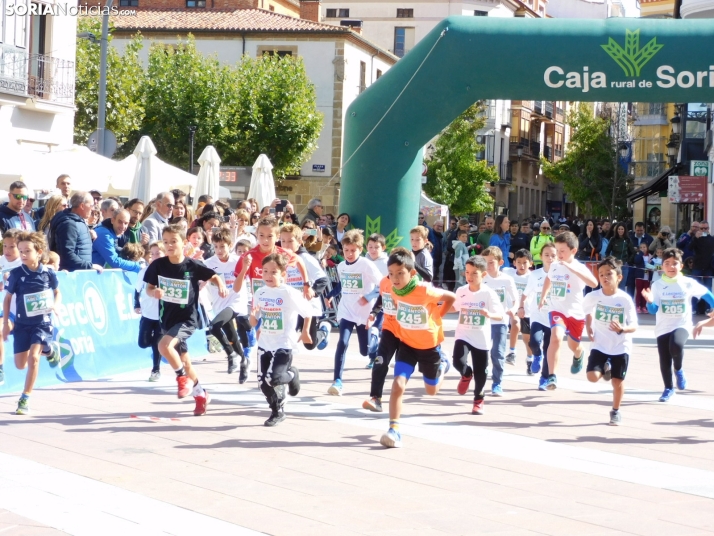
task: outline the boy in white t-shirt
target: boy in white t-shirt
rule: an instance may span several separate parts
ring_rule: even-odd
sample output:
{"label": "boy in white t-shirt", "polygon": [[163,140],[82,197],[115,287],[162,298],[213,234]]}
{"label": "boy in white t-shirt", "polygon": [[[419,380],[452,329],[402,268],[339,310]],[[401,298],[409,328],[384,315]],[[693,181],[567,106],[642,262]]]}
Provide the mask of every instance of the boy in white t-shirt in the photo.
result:
{"label": "boy in white t-shirt", "polygon": [[[23,230],[14,228],[6,230],[3,236],[3,253],[0,257],[0,293],[4,298],[5,288],[10,272],[15,268],[19,267],[22,263],[17,245],[17,238]],[[4,346],[0,341],[0,385],[4,385]],[[16,299],[13,297],[11,304],[9,322],[11,333],[14,326],[16,308]]]}
{"label": "boy in white t-shirt", "polygon": [[550,324],[552,332],[547,357],[550,374],[546,388],[551,391],[557,388],[556,369],[561,350],[563,335],[569,335],[568,344],[574,355],[570,373],[576,374],[582,369],[584,352],[580,343],[585,323],[585,316],[582,305],[584,297],[583,292],[586,285],[593,288],[598,286],[597,280],[586,266],[575,259],[579,244],[577,237],[572,232],[568,231],[557,236],[555,240],[558,262],[553,263],[545,280],[539,306],[543,306],[547,298],[551,299]]}
{"label": "boy in white t-shirt", "polygon": [[338,306],[337,317],[339,321],[339,341],[336,349],[334,369],[334,382],[328,390],[329,395],[342,396],[342,378],[347,348],[352,332],[356,328],[361,355],[365,356],[369,354],[368,333],[367,324],[374,304],[379,294],[379,287],[382,277],[374,263],[360,256],[365,242],[361,230],[351,230],[345,232],[342,239],[343,252],[345,260],[338,265],[337,270],[339,275],[341,288],[341,299]]}
{"label": "boy in white t-shirt", "polygon": [[[144,292],[146,285],[144,281],[144,275],[148,267],[148,264],[139,272],[136,283],[134,299],[135,313],[141,315],[139,327],[138,346],[143,349],[152,348],[152,368],[149,379],[150,382],[160,381],[160,373],[161,355],[159,351],[159,343],[162,337],[162,333],[159,312],[159,300]],[[150,262],[166,256],[166,250],[162,241],[157,241],[149,245],[150,257]]]}
{"label": "boy in white t-shirt", "polygon": [[610,425],[621,425],[620,405],[624,394],[624,381],[628,366],[629,356],[632,350],[632,334],[636,331],[638,324],[635,306],[631,297],[618,287],[622,279],[622,262],[612,257],[607,257],[597,265],[601,289],[588,294],[584,299],[583,307],[586,312],[586,327],[591,343],[587,369],[587,377],[590,382],[597,382],[602,378],[606,381],[612,379],[613,391],[613,405],[610,414]]}
{"label": "boy in white t-shirt", "polygon": [[498,270],[504,264],[502,250],[494,245],[485,249],[482,254],[487,264],[487,275],[484,279],[484,284],[490,288],[497,294],[507,316],[491,322],[491,336],[493,342],[490,353],[493,367],[492,376],[493,382],[491,392],[493,396],[503,396],[503,390],[501,385],[505,358],[507,339],[507,330],[509,319],[514,316],[518,297],[516,286],[512,278]]}
{"label": "boy in white t-shirt", "polygon": [[[491,321],[502,321],[505,315],[499,296],[483,282],[487,275],[487,261],[481,256],[477,255],[468,259],[465,264],[465,278],[468,284],[457,289],[453,309],[460,313],[456,329],[453,356],[454,367],[462,376],[457,387],[457,392],[462,395],[466,394],[470,385],[471,379],[475,377],[474,400],[472,414],[482,415],[484,404],[484,388],[487,378],[489,352],[492,346]],[[472,358],[473,368],[468,365],[469,352]]]}
{"label": "boy in white t-shirt", "polygon": [[[262,319],[258,342],[258,379],[260,387],[271,409],[271,416],[264,422],[265,426],[274,426],[284,420],[285,386],[291,396],[297,396],[300,390],[299,370],[292,365],[292,353],[298,346],[298,342],[311,343],[310,330],[312,307],[300,291],[285,284],[288,260],[281,253],[271,253],[262,259],[262,278],[264,285],[255,292],[250,322],[253,327]],[[298,316],[302,316],[304,320],[302,332],[299,338],[296,329]]]}
{"label": "boy in white t-shirt", "polygon": [[[506,364],[515,365],[516,355],[515,351],[519,332],[521,335],[526,348],[527,356],[527,374],[531,376],[531,365],[533,358],[529,343],[530,337],[530,319],[528,316],[517,318],[515,316],[511,319],[510,328],[510,341],[509,350],[505,359]],[[503,272],[514,280],[518,294],[519,305],[524,291],[526,287],[531,273],[530,269],[533,265],[532,256],[529,250],[525,249],[520,249],[514,253],[513,268],[504,268]]]}

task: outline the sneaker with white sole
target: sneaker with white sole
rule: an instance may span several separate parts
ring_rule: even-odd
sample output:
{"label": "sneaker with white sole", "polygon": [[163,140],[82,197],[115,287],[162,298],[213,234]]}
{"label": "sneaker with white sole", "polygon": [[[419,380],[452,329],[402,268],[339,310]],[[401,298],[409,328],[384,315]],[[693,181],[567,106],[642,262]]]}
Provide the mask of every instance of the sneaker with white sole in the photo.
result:
{"label": "sneaker with white sole", "polygon": [[316,347],[319,350],[324,350],[327,346],[329,342],[329,337],[331,330],[332,325],[328,322],[321,322],[318,328],[318,332],[317,336],[319,341]]}
{"label": "sneaker with white sole", "polygon": [[366,409],[375,412],[381,412],[383,411],[381,399],[373,397],[368,400],[364,401],[362,405],[363,409]]}
{"label": "sneaker with white sole", "polygon": [[392,428],[390,428],[387,433],[383,434],[380,439],[380,444],[388,448],[402,448],[402,442],[400,432]]}
{"label": "sneaker with white sole", "polygon": [[617,410],[611,410],[610,413],[610,419],[609,424],[615,426],[617,426],[621,424],[622,420],[621,413]]}
{"label": "sneaker with white sole", "polygon": [[160,380],[161,375],[160,371],[152,371],[150,375],[149,382],[156,382]]}
{"label": "sneaker with white sole", "polygon": [[342,384],[341,380],[338,379],[331,385],[327,392],[329,395],[336,396],[342,396],[343,387]]}
{"label": "sneaker with white sole", "polygon": [[515,365],[516,357],[516,356],[515,352],[509,352],[505,357],[505,363],[509,365]]}

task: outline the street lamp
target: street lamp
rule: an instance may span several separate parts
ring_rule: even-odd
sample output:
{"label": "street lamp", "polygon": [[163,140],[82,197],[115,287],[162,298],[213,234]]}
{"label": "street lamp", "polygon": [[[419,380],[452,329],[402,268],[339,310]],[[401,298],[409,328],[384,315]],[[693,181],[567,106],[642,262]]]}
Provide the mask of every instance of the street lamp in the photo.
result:
{"label": "street lamp", "polygon": [[677,142],[673,139],[671,137],[669,143],[666,144],[670,167],[673,167],[676,163],[676,161],[678,146]]}
{"label": "street lamp", "polygon": [[520,161],[522,157],[524,148],[523,149],[523,145],[518,145],[517,148],[517,152],[518,160]]}
{"label": "street lamp", "polygon": [[672,132],[675,136],[679,136],[681,131],[681,120],[680,116],[679,111],[676,111],[674,116],[670,121],[672,125]]}
{"label": "street lamp", "polygon": [[198,127],[193,125],[188,127],[189,133],[189,172],[194,175],[194,156],[193,158],[194,150],[194,145],[195,133]]}
{"label": "street lamp", "polygon": [[621,158],[625,159],[628,155],[629,151],[629,148],[627,144],[623,142],[619,145],[618,150],[621,157]]}

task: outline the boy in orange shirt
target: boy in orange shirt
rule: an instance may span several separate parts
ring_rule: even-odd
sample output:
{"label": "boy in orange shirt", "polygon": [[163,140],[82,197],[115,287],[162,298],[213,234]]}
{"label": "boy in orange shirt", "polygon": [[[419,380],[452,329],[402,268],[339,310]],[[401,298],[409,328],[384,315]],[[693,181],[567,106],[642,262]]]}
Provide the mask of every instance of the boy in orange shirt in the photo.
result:
{"label": "boy in orange shirt", "polygon": [[[442,325],[442,318],[450,309],[455,300],[454,294],[425,283],[420,283],[416,275],[415,262],[413,257],[402,252],[391,254],[388,262],[389,278],[392,283],[391,298],[395,301],[397,312],[396,317],[400,341],[397,352],[394,376],[390,399],[390,426],[388,432],[381,436],[380,442],[384,447],[402,447],[399,426],[403,397],[407,383],[417,366],[424,377],[425,390],[428,395],[436,395],[440,388],[441,382],[449,366],[448,360],[443,360],[437,348],[444,340]],[[443,301],[442,306],[438,305],[438,301]]]}

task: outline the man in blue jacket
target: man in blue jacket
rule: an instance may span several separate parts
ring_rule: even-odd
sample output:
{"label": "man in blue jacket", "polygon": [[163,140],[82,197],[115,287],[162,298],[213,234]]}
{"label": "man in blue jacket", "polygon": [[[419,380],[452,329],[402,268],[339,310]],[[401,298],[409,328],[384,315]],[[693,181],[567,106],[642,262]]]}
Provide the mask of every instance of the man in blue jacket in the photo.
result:
{"label": "man in blue jacket", "polygon": [[26,185],[20,181],[16,181],[9,186],[8,202],[0,206],[0,234],[12,228],[21,229],[27,231],[34,231],[35,227],[32,218],[23,211],[29,195]]}
{"label": "man in blue jacket", "polygon": [[56,214],[50,222],[50,249],[58,254],[60,258],[60,269],[70,271],[95,269],[100,272],[104,269],[100,265],[92,264],[92,240],[86,221],[90,214],[94,205],[94,198],[87,192],[80,191],[74,193],[70,200],[70,208]]}
{"label": "man in blue jacket", "polygon": [[124,234],[129,225],[130,217],[128,210],[124,209],[119,209],[111,219],[107,219],[99,226],[95,228],[96,238],[92,246],[92,263],[111,268],[115,268],[138,273],[141,269],[141,265],[137,262],[127,260],[120,257],[119,252],[126,241]]}

